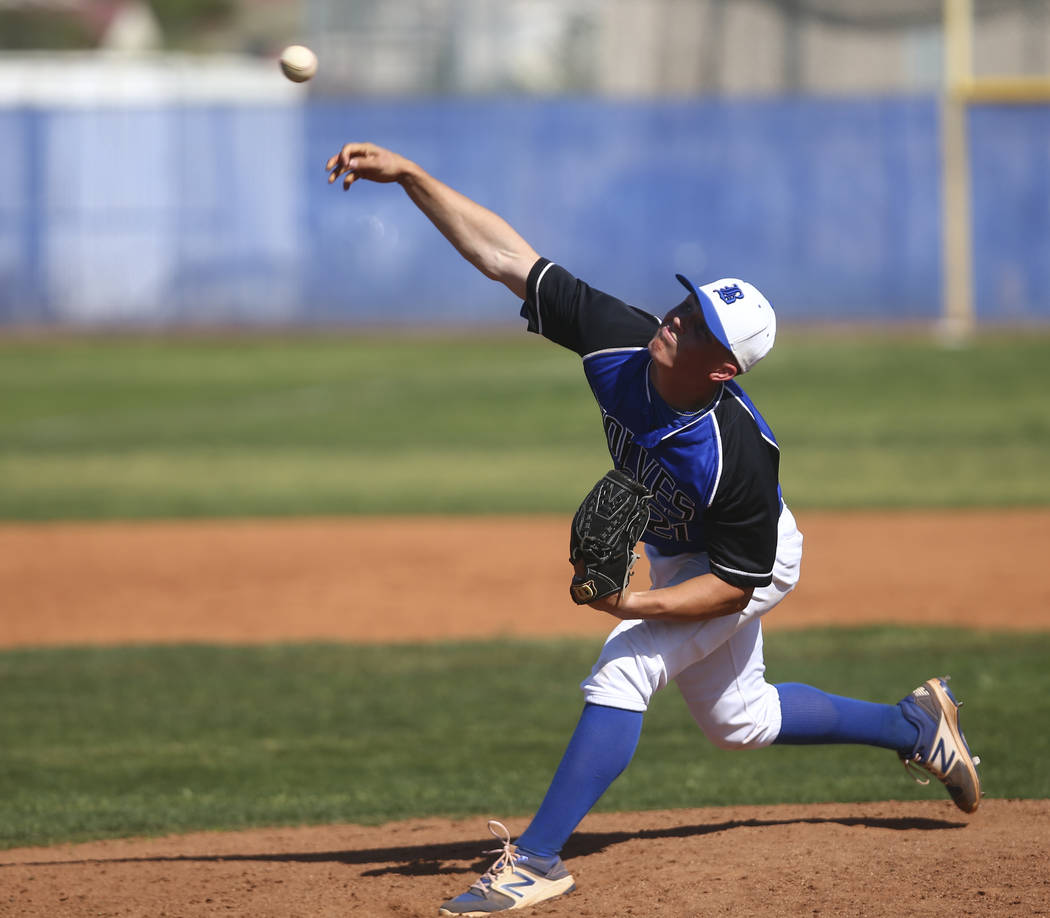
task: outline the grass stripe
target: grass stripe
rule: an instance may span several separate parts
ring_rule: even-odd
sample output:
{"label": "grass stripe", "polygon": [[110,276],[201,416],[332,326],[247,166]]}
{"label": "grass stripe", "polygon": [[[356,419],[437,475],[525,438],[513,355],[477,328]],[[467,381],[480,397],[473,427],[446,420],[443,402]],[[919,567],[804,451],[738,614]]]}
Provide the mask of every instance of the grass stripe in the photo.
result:
{"label": "grass stripe", "polygon": [[[599,417],[575,355],[522,332],[470,336],[348,333],[281,337],[0,339],[0,519],[36,519],[403,512],[569,512],[608,464]],[[926,337],[855,331],[851,334],[787,330],[766,362],[742,380],[779,436],[785,494],[795,508],[1050,504],[1050,421],[1045,394],[1050,388],[1050,334],[1030,330],[1009,335],[985,334],[971,344],[951,350]]]}
{"label": "grass stripe", "polygon": [[[577,716],[581,704],[577,684],[590,668],[597,641],[545,641],[365,647],[325,644],[238,647],[190,646],[21,650],[0,653],[0,843],[6,847],[111,836],[336,821],[372,823],[431,815],[527,815],[539,802]],[[993,797],[1050,797],[1050,738],[1031,726],[1050,720],[1050,635],[871,628],[778,633],[767,641],[768,677],[774,681],[806,681],[838,693],[892,703],[928,676],[950,672],[965,707],[963,726],[984,763],[986,792]],[[649,713],[636,760],[599,805],[610,810],[758,803],[940,798],[944,790],[913,785],[890,752],[859,747],[773,748],[755,753],[718,751],[703,739],[675,691],[660,694]]]}

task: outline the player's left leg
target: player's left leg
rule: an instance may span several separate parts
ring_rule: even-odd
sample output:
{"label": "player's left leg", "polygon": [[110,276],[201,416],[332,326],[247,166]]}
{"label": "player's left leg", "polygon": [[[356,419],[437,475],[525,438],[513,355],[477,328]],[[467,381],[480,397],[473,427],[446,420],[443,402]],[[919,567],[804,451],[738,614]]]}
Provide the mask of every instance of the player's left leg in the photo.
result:
{"label": "player's left leg", "polygon": [[638,745],[644,716],[642,712],[587,703],[546,794],[530,825],[518,840],[518,848],[536,856],[547,857],[557,855],[579,823],[619,775],[626,769]]}
{"label": "player's left leg", "polygon": [[[501,857],[467,892],[443,904],[440,913],[446,915],[474,915],[521,908],[570,892],[575,888],[573,879],[559,856],[561,849],[584,816],[630,762],[640,737],[644,713],[587,703],[544,799],[528,828],[513,845],[507,832]],[[506,834],[502,824],[490,822],[490,832],[494,824]]]}
{"label": "player's left leg", "polygon": [[558,854],[579,823],[631,760],[639,740],[644,714],[652,695],[667,683],[668,672],[664,658],[668,651],[692,646],[693,650],[680,650],[678,656],[697,653],[695,635],[701,624],[670,626],[641,621],[621,622],[610,635],[588,679],[582,683],[586,704],[547,792],[530,825],[514,845],[508,839],[503,855],[467,892],[441,905],[442,915],[474,915],[521,908],[570,891],[574,884]]}
{"label": "player's left leg", "polygon": [[[789,551],[795,562],[784,565],[786,576],[770,587],[765,604],[755,604],[743,613],[704,623],[675,624],[641,621],[622,621],[609,636],[589,677],[582,683],[586,704],[540,808],[515,845],[508,843],[504,855],[470,890],[443,905],[444,914],[479,914],[518,908],[567,892],[572,882],[559,856],[572,832],[631,760],[639,739],[644,715],[652,696],[686,667],[732,641],[737,654],[747,658],[758,636],[757,662],[761,666],[759,615],[789,592],[794,583],[798,550]],[[706,556],[694,555],[657,561],[651,567],[655,587],[708,572]],[[775,689],[764,682],[759,671],[753,687],[762,689],[769,715],[762,738],[763,744],[773,741],[780,723]],[[752,697],[749,710],[753,714],[760,706]]]}
{"label": "player's left leg", "polygon": [[[610,634],[589,677],[581,684],[587,704],[539,810],[517,843],[518,850],[536,858],[556,857],[578,824],[629,763],[638,744],[644,713],[653,695],[689,666],[720,652],[726,674],[737,677],[732,660],[754,654],[756,663],[743,708],[753,717],[764,704],[770,713],[764,723],[761,744],[771,743],[779,728],[779,710],[775,690],[762,679],[760,616],[778,604],[797,583],[802,538],[789,511],[785,508],[781,518],[779,548],[773,583],[762,589],[742,613],[700,623],[621,622]],[[710,571],[706,554],[665,557],[650,553],[650,570],[654,587],[666,586]]]}
{"label": "player's left leg", "polygon": [[512,843],[509,830],[497,820],[489,820],[489,830],[501,843],[500,855],[489,869],[464,893],[443,903],[438,914],[448,916],[485,916],[496,912],[520,909],[554,898],[574,890],[576,883],[559,857],[543,858],[528,855]]}

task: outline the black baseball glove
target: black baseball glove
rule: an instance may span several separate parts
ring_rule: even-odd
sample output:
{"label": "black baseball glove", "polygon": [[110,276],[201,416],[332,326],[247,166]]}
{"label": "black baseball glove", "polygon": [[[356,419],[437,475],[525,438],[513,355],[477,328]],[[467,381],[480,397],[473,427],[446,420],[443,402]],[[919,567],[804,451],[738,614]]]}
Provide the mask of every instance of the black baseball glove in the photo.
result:
{"label": "black baseball glove", "polygon": [[595,485],[584,499],[573,518],[570,536],[570,561],[577,569],[570,586],[571,597],[578,604],[586,604],[620,591],[626,587],[638,555],[633,551],[649,521],[649,504],[652,496],[644,486],[623,472],[613,469],[606,473]]}

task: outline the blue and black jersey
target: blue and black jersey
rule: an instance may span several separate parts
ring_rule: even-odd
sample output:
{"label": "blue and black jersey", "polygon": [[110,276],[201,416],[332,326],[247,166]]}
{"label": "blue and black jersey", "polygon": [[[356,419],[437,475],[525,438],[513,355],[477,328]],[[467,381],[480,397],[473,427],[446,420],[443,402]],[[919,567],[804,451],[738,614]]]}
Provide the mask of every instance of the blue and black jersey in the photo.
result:
{"label": "blue and black jersey", "polygon": [[735,380],[722,385],[711,403],[698,412],[680,413],[665,403],[651,384],[648,343],[661,324],[658,318],[591,287],[549,260],[540,259],[530,272],[522,314],[531,330],[581,355],[585,374],[601,410],[608,446],[615,466],[638,479],[653,493],[650,525],[641,539],[663,554],[707,552],[712,572],[728,583],[747,588],[768,585],[772,578],[781,501],[778,477],[779,449],[772,431]]}

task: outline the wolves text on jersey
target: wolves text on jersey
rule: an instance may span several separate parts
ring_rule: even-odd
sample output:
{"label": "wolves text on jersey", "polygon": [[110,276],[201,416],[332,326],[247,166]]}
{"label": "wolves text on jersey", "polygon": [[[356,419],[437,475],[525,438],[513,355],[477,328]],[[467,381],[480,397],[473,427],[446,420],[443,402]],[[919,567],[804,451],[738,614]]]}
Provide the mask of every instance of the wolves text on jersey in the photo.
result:
{"label": "wolves text on jersey", "polygon": [[654,496],[650,509],[650,520],[647,531],[661,538],[681,542],[689,542],[697,537],[695,530],[691,533],[689,523],[696,519],[696,509],[694,500],[678,486],[676,481],[656,459],[635,442],[633,435],[618,421],[606,412],[603,421],[611,455],[617,467],[628,473],[647,488]]}

